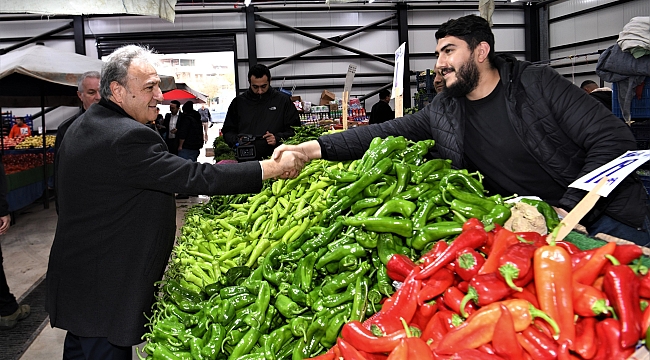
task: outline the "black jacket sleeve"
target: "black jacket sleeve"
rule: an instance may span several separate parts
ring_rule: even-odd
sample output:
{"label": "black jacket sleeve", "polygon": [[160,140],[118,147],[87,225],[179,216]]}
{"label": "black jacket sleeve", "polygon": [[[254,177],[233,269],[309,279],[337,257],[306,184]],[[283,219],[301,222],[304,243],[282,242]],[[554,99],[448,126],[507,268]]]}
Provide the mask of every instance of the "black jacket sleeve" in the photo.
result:
{"label": "black jacket sleeve", "polygon": [[287,96],[286,101],[288,104],[284,105],[283,123],[284,125],[282,131],[274,134],[278,143],[278,144],[287,139],[295,135],[295,130],[291,127],[297,127],[301,126],[300,119],[297,111],[294,105]]}
{"label": "black jacket sleeve", "polygon": [[9,214],[9,207],[8,203],[6,199],[8,191],[7,181],[4,169],[4,164],[0,160],[0,216],[5,216]]}

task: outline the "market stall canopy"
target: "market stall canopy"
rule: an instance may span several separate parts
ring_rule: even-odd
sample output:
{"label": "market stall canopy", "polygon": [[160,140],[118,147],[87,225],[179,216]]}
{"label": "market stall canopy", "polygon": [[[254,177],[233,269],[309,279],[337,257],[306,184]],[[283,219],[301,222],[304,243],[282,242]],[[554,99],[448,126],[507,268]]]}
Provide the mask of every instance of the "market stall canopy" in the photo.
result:
{"label": "market stall canopy", "polygon": [[[40,107],[42,96],[46,107],[57,106],[77,106],[81,104],[76,94],[78,78],[86,71],[101,71],[103,61],[71,52],[64,52],[40,45],[35,45],[24,49],[12,51],[0,57],[0,107]],[[161,76],[161,87],[164,91],[176,88],[174,78],[170,76]]]}
{"label": "market stall canopy", "polygon": [[193,101],[194,103],[205,104],[207,101],[208,96],[191,88],[184,83],[176,83],[176,89],[168,91],[163,93],[164,99],[163,104],[169,105],[172,100],[177,100],[182,104],[187,101]]}
{"label": "market stall canopy", "polygon": [[123,14],[146,15],[155,16],[173,23],[175,18],[175,10],[176,0],[105,0],[101,1],[73,0],[61,1],[39,0],[23,0],[19,1],[4,1],[0,2],[0,13],[31,13],[49,15],[55,15],[59,14],[66,15],[112,14]]}

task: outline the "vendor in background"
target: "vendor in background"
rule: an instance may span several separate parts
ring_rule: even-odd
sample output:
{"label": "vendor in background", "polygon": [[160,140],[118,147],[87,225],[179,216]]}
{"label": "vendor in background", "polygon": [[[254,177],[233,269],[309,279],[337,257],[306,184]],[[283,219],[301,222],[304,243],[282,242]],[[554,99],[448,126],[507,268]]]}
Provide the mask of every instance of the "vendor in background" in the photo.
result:
{"label": "vendor in background", "polygon": [[234,147],[240,142],[240,135],[247,135],[257,138],[254,142],[257,160],[269,157],[277,146],[284,140],[294,135],[293,127],[301,126],[299,115],[289,96],[278,91],[271,87],[271,75],[269,69],[260,63],[250,68],[248,75],[250,87],[246,92],[233,99],[227,111],[222,130],[224,139],[229,146]]}
{"label": "vendor in background", "polygon": [[[490,194],[536,195],[556,207],[571,211],[585,195],[585,191],[568,187],[572,182],[630,150],[636,150],[635,139],[629,128],[598,102],[547,65],[537,65],[506,55],[495,55],[493,34],[487,21],[477,15],[469,15],[443,23],[436,32],[438,60],[435,66],[443,77],[444,91],[423,109],[414,114],[380,124],[354,128],[295,146],[283,146],[275,150],[274,157],[286,150],[301,151],[311,159],[346,160],[361,158],[374,137],[402,136],[414,141],[432,139],[436,141],[433,156],[452,160],[452,167],[481,172],[485,177],[483,183]],[[647,194],[638,176],[632,172],[607,198],[602,198],[581,222],[592,236],[600,232],[645,245],[650,243]]]}
{"label": "vendor in background", "polygon": [[16,117],[15,119],[15,123],[11,129],[9,134],[9,138],[23,137],[30,136],[31,136],[31,128],[27,125],[24,123],[24,119],[20,117]]}
{"label": "vendor in background", "polygon": [[369,120],[369,124],[376,124],[384,122],[395,118],[395,113],[389,104],[391,97],[391,93],[385,89],[380,91],[378,95],[379,101],[372,106]]}

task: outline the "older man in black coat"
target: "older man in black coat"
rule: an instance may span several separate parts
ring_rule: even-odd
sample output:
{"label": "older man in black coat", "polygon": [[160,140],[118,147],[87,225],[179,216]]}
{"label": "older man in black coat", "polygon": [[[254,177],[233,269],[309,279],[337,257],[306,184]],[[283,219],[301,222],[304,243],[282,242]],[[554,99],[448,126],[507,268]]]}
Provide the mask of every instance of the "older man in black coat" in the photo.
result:
{"label": "older man in black coat", "polygon": [[278,176],[293,177],[304,164],[305,157],[294,153],[280,160],[223,165],[212,165],[187,161],[169,153],[163,138],[143,124],[156,117],[156,107],[163,99],[159,86],[160,80],[149,59],[150,52],[132,44],[119,49],[109,57],[102,70],[100,103],[92,107],[71,125],[57,155],[57,175],[59,191],[59,218],[48,265],[46,306],[52,326],[68,330],[63,351],[65,359],[131,359],[131,346],[140,343],[154,298],[155,282],[160,280],[172,249],[175,231],[175,192],[211,194],[248,193],[260,191],[264,179]]}

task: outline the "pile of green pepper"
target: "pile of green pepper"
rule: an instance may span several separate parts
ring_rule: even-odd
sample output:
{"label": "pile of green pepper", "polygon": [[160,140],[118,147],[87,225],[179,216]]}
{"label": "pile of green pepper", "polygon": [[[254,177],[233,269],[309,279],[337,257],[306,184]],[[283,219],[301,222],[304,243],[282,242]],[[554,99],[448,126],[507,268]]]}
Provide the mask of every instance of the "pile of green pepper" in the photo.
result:
{"label": "pile of green pepper", "polygon": [[232,359],[301,359],[316,355],[334,344],[343,324],[352,319],[360,320],[380,310],[380,301],[394,291],[385,266],[392,255],[398,253],[416,259],[438,239],[453,239],[460,231],[466,217],[477,217],[487,223],[504,223],[510,211],[499,196],[485,197],[480,175],[452,169],[449,160],[437,159],[426,161],[425,156],[435,143],[431,140],[412,143],[399,136],[374,140],[362,159],[346,162],[311,161],[296,179],[268,181],[260,193],[252,196],[216,196],[207,204],[189,211],[160,289],[146,338],[148,342],[145,351],[156,358]]}

